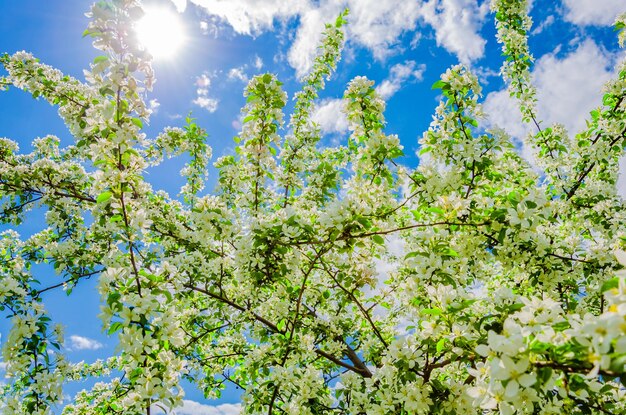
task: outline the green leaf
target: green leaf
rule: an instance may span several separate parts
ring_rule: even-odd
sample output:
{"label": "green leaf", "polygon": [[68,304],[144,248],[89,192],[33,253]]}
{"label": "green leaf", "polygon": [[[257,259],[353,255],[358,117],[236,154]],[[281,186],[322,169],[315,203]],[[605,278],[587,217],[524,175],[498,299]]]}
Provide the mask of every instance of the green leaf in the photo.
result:
{"label": "green leaf", "polygon": [[447,85],[448,85],[447,83],[441,80],[439,80],[434,83],[433,84],[431,87],[432,90],[438,89],[442,89]]}
{"label": "green leaf", "polygon": [[552,326],[555,331],[560,332],[565,330],[571,327],[570,323],[567,321],[564,321],[553,324]]}
{"label": "green leaf", "polygon": [[141,129],[143,128],[143,124],[141,120],[142,119],[136,118],[132,118],[131,121],[134,125]]}
{"label": "green leaf", "polygon": [[405,255],[405,259],[407,259],[418,256],[419,254],[420,256],[420,252],[418,251],[413,251],[415,252],[411,252]]}
{"label": "green leaf", "polygon": [[107,201],[113,196],[112,192],[107,190],[107,191],[102,192],[101,194],[97,196],[96,201],[98,203],[103,203]]}
{"label": "green leaf", "polygon": [[434,213],[439,215],[443,215],[445,212],[444,210],[438,207],[429,207],[430,208],[426,209],[428,211],[426,212]]}
{"label": "green leaf", "polygon": [[98,57],[94,58],[93,63],[96,64],[103,62],[108,61],[108,56],[104,55],[100,55],[102,56],[96,56]]}
{"label": "green leaf", "polygon": [[446,339],[444,338],[443,338],[439,340],[436,345],[436,349],[437,353],[441,353],[444,348],[445,343]]}
{"label": "green leaf", "polygon": [[544,384],[551,378],[552,374],[552,368],[548,367],[542,367],[537,370],[539,385],[543,385]]}
{"label": "green leaf", "polygon": [[614,289],[618,288],[619,284],[619,279],[620,278],[616,277],[604,282],[601,287],[601,292],[605,292]]}
{"label": "green leaf", "polygon": [[519,202],[520,198],[521,198],[518,192],[514,191],[512,191],[507,195],[507,199],[516,207]]}
{"label": "green leaf", "polygon": [[276,326],[279,331],[284,332],[286,327],[286,321],[287,320],[283,319],[278,322],[277,326]]}
{"label": "green leaf", "polygon": [[272,78],[271,74],[267,73],[263,75],[262,79],[264,83],[269,84],[271,82]]}
{"label": "green leaf", "polygon": [[111,292],[113,293],[109,293],[107,299],[107,304],[110,308],[111,307],[116,303],[119,302],[120,297],[121,299],[121,294],[116,292]]}
{"label": "green leaf", "polygon": [[529,200],[527,200],[526,199],[525,204],[529,209],[533,209],[537,208],[537,204],[533,201]]}
{"label": "green leaf", "polygon": [[372,238],[374,242],[380,245],[384,245],[385,241],[383,237],[380,235],[377,234],[372,236],[374,237]]}
{"label": "green leaf", "polygon": [[109,335],[114,333],[118,331],[123,328],[123,324],[119,322],[115,322],[113,323],[112,323],[107,332]]}

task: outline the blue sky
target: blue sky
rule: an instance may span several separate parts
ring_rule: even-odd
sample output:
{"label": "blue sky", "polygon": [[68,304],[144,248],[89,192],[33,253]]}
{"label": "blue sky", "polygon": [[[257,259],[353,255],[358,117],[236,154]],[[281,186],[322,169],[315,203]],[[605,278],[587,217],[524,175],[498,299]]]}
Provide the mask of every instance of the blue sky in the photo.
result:
{"label": "blue sky", "polygon": [[[415,154],[420,136],[428,128],[438,97],[430,86],[446,68],[460,61],[470,66],[482,81],[486,118],[484,126],[501,126],[517,139],[523,138],[526,129],[520,122],[515,104],[509,99],[497,74],[502,61],[487,0],[182,0],[143,1],[147,5],[159,5],[180,13],[188,39],[173,59],[154,62],[157,82],[149,97],[155,113],[145,131],[152,137],[166,126],[181,126],[189,112],[208,133],[215,158],[233,151],[233,138],[240,129],[240,109],[245,102],[242,92],[248,78],[262,72],[277,73],[290,97],[298,90],[299,79],[308,69],[324,23],[331,21],[347,5],[350,9],[346,48],[338,70],[319,99],[315,116],[325,134],[324,146],[345,141],[348,135],[339,100],[348,81],[358,74],[372,78],[387,101],[387,132],[398,134],[405,149],[404,164],[413,167],[419,162]],[[612,24],[617,14],[626,12],[624,0],[533,0],[531,12],[534,21],[530,46],[536,59],[533,76],[538,92],[540,117],[546,125],[560,121],[572,134],[583,128],[586,114],[600,103],[602,84],[611,78],[623,52],[619,51]],[[0,0],[0,52],[30,51],[42,61],[82,80],[82,70],[98,55],[89,38],[82,38],[90,0]],[[92,361],[113,352],[116,340],[102,335],[97,317],[99,307],[94,280],[79,286],[69,299],[60,293],[52,293],[44,300],[52,316],[66,326],[67,356],[72,361]],[[34,138],[54,133],[67,145],[73,140],[52,106],[16,89],[0,93],[0,136],[17,140],[25,152]],[[237,413],[237,404],[238,394],[230,389],[220,402],[206,402],[193,388],[188,388],[188,400],[178,415],[223,415]],[[147,176],[154,187],[176,194],[183,183],[177,173],[184,161],[172,159]],[[26,234],[36,231],[42,222],[34,217],[17,230]],[[69,385],[69,394],[89,384]],[[519,142],[519,150],[528,158],[531,152]],[[46,269],[41,269],[43,279],[55,279]],[[0,322],[0,334],[7,331],[6,322]],[[626,185],[619,183],[621,195],[626,195]],[[215,174],[211,176],[209,188],[214,186]]]}

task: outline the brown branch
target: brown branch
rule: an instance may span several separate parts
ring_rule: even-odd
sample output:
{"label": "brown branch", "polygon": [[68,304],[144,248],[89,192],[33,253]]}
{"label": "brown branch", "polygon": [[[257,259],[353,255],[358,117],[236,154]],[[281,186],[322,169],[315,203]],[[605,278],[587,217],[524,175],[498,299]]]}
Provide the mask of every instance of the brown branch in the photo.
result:
{"label": "brown branch", "polygon": [[449,226],[460,226],[479,227],[488,225],[492,222],[473,223],[463,222],[455,222],[442,221],[438,222],[421,224],[413,224],[393,229],[376,231],[358,234],[347,234],[334,239],[329,238],[324,240],[293,241],[289,243],[280,243],[280,244],[289,246],[300,245],[307,245],[324,244],[335,241],[341,241],[351,239],[362,238],[377,235],[386,235],[411,229],[429,227],[446,225]]}
{"label": "brown branch", "polygon": [[224,303],[242,312],[250,312],[254,319],[262,323],[269,328],[274,332],[284,334],[284,331],[279,330],[276,324],[275,324],[253,312],[248,308],[244,307],[229,299],[224,296],[214,293],[206,289],[192,285],[186,283],[185,287],[201,293],[206,295],[214,299]]}
{"label": "brown branch", "polygon": [[571,261],[579,262],[583,263],[587,263],[589,264],[593,262],[591,261],[585,260],[577,258],[572,257],[562,256],[557,254],[551,253],[549,253],[546,255],[561,259]]}
{"label": "brown branch", "polygon": [[[278,329],[277,325],[251,311],[250,308],[246,308],[227,298],[203,288],[188,284],[183,286],[206,295],[242,312],[249,312],[252,317],[257,321],[263,324],[273,332],[284,334],[285,332]],[[351,348],[348,345],[346,353],[348,357],[354,364],[354,366],[344,362],[336,357],[320,349],[315,348],[315,353],[327,359],[337,365],[343,367],[364,377],[370,377],[373,375],[362,362]]]}
{"label": "brown branch", "polygon": [[319,355],[327,359],[337,365],[359,374],[364,377],[368,378],[372,377],[372,374],[367,367],[363,366],[365,369],[360,368],[356,366],[353,366],[344,362],[332,355],[320,349],[315,349],[315,352]]}
{"label": "brown branch", "polygon": [[88,278],[103,271],[102,268],[101,270],[97,270],[86,274],[82,274],[77,276],[74,276],[67,281],[50,286],[42,289],[35,292],[34,297],[37,297],[43,293],[60,287],[65,285],[69,283],[75,283],[79,280],[83,278]]}
{"label": "brown branch", "polygon": [[350,298],[357,306],[371,326],[374,332],[386,349],[388,346],[388,344],[376,326],[368,312],[358,300],[353,293],[348,290],[337,280],[336,275],[331,272],[327,267],[326,264],[323,264],[324,269],[331,278],[339,288],[347,294]]}
{"label": "brown branch", "polygon": [[[596,162],[595,161],[590,164],[588,168],[581,173],[577,179],[577,181],[572,187],[566,194],[566,201],[572,198],[577,190],[581,186],[583,181],[588,175],[595,166]],[[609,144],[609,148],[616,144],[619,140],[624,138],[626,134],[626,127],[617,138],[616,136]],[[594,145],[598,142],[602,135],[600,131],[592,142],[592,145]],[[612,110],[615,111],[618,107],[624,98],[622,95]]]}
{"label": "brown branch", "polygon": [[[593,365],[581,363],[579,367],[569,366],[568,365],[555,362],[547,361],[539,361],[531,364],[537,367],[546,367],[566,373],[574,373],[578,374],[591,371],[593,369]],[[597,374],[607,377],[619,377],[621,374],[614,372],[600,369]]]}

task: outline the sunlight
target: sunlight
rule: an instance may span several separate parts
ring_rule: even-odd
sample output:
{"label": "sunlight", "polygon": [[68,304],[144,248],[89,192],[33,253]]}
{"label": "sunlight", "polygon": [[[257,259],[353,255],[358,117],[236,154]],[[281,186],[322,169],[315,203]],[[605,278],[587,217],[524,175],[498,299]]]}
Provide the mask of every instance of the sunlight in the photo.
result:
{"label": "sunlight", "polygon": [[185,39],[185,31],[178,14],[163,8],[145,9],[145,15],[135,23],[135,30],[140,44],[156,59],[164,59],[172,57],[180,47]]}

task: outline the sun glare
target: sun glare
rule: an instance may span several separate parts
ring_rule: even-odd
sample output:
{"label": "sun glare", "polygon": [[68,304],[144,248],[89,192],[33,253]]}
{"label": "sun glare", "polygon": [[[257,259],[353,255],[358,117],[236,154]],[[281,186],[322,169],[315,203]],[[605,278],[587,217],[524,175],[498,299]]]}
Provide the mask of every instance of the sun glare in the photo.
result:
{"label": "sun glare", "polygon": [[135,23],[135,29],[138,40],[143,47],[156,59],[164,59],[172,57],[180,47],[185,39],[185,35],[183,26],[178,15],[166,9],[145,9],[145,15]]}

